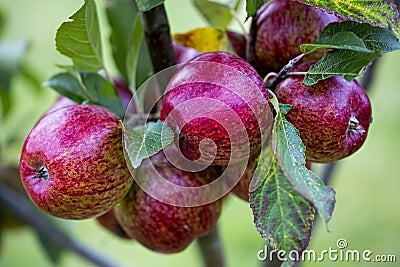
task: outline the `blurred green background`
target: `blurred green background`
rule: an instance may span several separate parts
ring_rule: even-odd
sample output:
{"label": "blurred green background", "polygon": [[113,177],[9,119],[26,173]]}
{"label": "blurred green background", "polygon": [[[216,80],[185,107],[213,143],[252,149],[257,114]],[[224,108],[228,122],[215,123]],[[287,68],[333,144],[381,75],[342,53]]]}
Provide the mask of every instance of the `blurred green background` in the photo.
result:
{"label": "blurred green background", "polygon": [[[373,108],[374,120],[366,142],[359,152],[347,159],[341,161],[333,179],[332,185],[337,193],[337,202],[332,220],[329,225],[330,232],[321,224],[317,224],[309,249],[314,249],[319,252],[330,247],[336,249],[336,242],[340,237],[348,241],[348,249],[371,250],[375,254],[391,254],[397,256],[397,263],[350,263],[342,262],[306,263],[302,266],[400,266],[400,174],[399,170],[400,138],[400,99],[399,74],[400,51],[384,56],[379,63],[379,68],[370,92]],[[30,44],[25,63],[37,76],[40,81],[44,81],[57,71],[56,64],[68,64],[68,60],[56,51],[54,43],[55,32],[59,25],[82,6],[83,0],[40,0],[36,1],[10,0],[1,0],[0,9],[5,14],[6,24],[2,37],[11,40],[25,38]],[[78,221],[70,222],[56,219],[56,222],[84,244],[94,249],[122,266],[202,266],[195,242],[183,252],[175,255],[164,255],[151,252],[135,242],[123,241],[106,232],[93,220]],[[39,92],[35,91],[29,83],[18,76],[13,80],[12,95],[14,104],[7,120],[0,120],[0,142],[13,141],[2,150],[3,160],[8,164],[17,164],[23,140],[38,118],[52,103],[57,95],[48,88],[41,88]],[[227,266],[261,266],[256,254],[265,244],[256,231],[249,205],[232,196],[225,203],[219,226],[227,260]],[[0,252],[0,266],[9,267],[38,266],[44,267],[52,265],[41,248],[33,231],[29,228],[20,228],[3,233]],[[186,31],[193,28],[207,25],[191,6],[190,1],[174,0],[166,0],[166,6],[173,33]],[[64,253],[59,266],[92,266],[86,261],[71,253]],[[97,0],[100,10],[106,0]],[[103,34],[104,41],[109,37],[106,30]],[[244,20],[245,16],[242,11],[239,16]],[[233,24],[232,28],[239,29],[237,24]],[[104,15],[100,20],[105,25]]]}

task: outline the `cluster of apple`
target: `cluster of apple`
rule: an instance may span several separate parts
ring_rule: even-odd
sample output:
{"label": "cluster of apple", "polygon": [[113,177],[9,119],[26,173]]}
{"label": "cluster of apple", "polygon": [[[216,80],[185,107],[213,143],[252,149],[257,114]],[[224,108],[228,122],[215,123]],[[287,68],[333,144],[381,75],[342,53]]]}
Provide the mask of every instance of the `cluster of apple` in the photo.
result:
{"label": "cluster of apple", "polygon": [[[149,181],[147,186],[152,188],[151,179],[155,172],[172,184],[184,187],[200,187],[212,183],[225,173],[229,191],[248,201],[249,196],[249,186],[255,160],[271,132],[273,124],[273,111],[269,103],[270,95],[261,76],[278,71],[291,59],[300,54],[299,44],[314,42],[324,27],[331,22],[340,21],[337,17],[312,7],[288,0],[272,0],[258,12],[258,30],[255,42],[255,65],[230,52],[213,52],[200,55],[191,49],[185,55],[185,49],[175,44],[175,52],[182,61],[192,59],[180,67],[170,81],[161,102],[160,118],[173,129],[179,129],[179,139],[158,153],[143,161],[139,168],[130,171],[124,157],[120,118],[103,107],[86,104],[78,104],[61,97],[52,108],[43,115],[30,132],[24,144],[20,162],[20,173],[25,188],[33,202],[41,209],[54,216],[69,219],[83,219],[96,217],[100,223],[120,236],[133,239],[153,250],[165,253],[177,252],[186,248],[195,238],[206,235],[213,229],[221,212],[222,198],[227,192],[217,190],[220,197],[198,205],[172,205],[161,201],[145,191],[134,180]],[[293,106],[286,117],[299,131],[306,148],[306,159],[311,162],[329,162],[341,159],[355,152],[364,143],[371,120],[371,107],[368,97],[356,81],[348,82],[338,75],[308,87],[303,84],[301,75],[293,75],[289,74],[273,89],[280,102]],[[168,155],[175,157],[176,151],[197,166],[204,166],[195,172],[175,166]],[[176,191],[167,192],[153,185],[152,192],[189,202],[199,197]],[[292,69],[292,73],[304,73],[321,54],[316,52]],[[131,96],[118,85],[117,90],[122,99],[124,94]],[[238,178],[236,171],[238,164],[243,167]],[[243,47],[236,50],[243,52]]]}

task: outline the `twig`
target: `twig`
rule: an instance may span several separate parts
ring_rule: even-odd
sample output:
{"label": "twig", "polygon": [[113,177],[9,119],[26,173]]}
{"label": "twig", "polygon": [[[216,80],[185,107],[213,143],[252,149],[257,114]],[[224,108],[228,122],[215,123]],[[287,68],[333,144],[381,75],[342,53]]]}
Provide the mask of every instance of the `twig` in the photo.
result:
{"label": "twig", "polygon": [[225,265],[224,255],[222,243],[221,243],[218,230],[218,225],[216,225],[212,231],[212,232],[205,236],[197,239],[198,243],[200,249],[203,262],[205,267],[224,267]]}
{"label": "twig", "polygon": [[155,74],[156,73],[168,67],[172,66],[176,64],[176,60],[173,48],[169,25],[167,15],[165,9],[164,4],[162,4],[148,11],[144,12],[140,12],[141,19],[145,36],[145,39],[149,50],[152,63]]}
{"label": "twig", "polygon": [[8,186],[3,183],[0,178],[0,207],[19,220],[31,226],[41,235],[46,237],[50,241],[63,248],[74,252],[96,265],[100,267],[116,267],[118,265],[101,256],[101,253],[97,253],[80,244],[74,240],[46,218],[40,211],[34,208],[27,198],[15,192]]}
{"label": "twig", "polygon": [[266,87],[271,90],[274,91],[276,86],[283,80],[287,77],[286,76],[291,69],[299,62],[302,60],[305,55],[306,54],[301,54],[297,56],[289,61],[279,72],[279,73],[270,77],[267,77],[270,75],[268,74],[264,80],[265,84]]}

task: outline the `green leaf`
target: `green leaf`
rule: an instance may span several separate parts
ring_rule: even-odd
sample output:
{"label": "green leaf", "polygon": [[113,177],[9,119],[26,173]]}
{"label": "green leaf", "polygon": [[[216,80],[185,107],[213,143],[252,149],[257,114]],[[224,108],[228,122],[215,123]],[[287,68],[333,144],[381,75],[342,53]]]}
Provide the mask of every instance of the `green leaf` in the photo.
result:
{"label": "green leaf", "polygon": [[157,6],[162,4],[165,0],[136,0],[137,6],[141,12],[142,10],[143,12],[148,11],[153,8]]}
{"label": "green leaf", "polygon": [[342,75],[346,81],[350,81],[357,77],[362,72],[363,68],[369,64],[372,60],[382,55],[378,52],[368,53],[351,51],[347,50],[336,50],[326,54],[321,60],[311,66],[304,78],[304,84],[308,86],[312,86],[320,81],[336,75]]}
{"label": "green leaf", "polygon": [[88,90],[91,97],[88,102],[94,104],[103,106],[107,108],[122,118],[124,114],[124,109],[122,105],[118,95],[115,89],[113,84],[108,80],[96,73],[81,73],[82,79],[84,85]]}
{"label": "green leaf", "polygon": [[113,84],[109,81],[96,73],[74,73],[71,71],[57,74],[44,83],[44,85],[52,88],[61,94],[78,103],[89,103],[104,106],[119,116],[122,117],[124,113],[123,107],[116,92]]}
{"label": "green leaf", "polygon": [[140,17],[137,15],[135,20],[133,24],[133,29],[131,33],[130,38],[126,62],[126,68],[128,72],[128,78],[129,84],[131,88],[136,88],[136,80],[138,65],[139,55],[141,48],[141,42],[143,38],[143,30]]}
{"label": "green leaf", "polygon": [[97,12],[95,2],[94,0],[85,0],[85,3],[75,14],[70,17],[71,20],[63,23],[58,29],[56,35],[56,46],[58,51],[62,54],[72,59],[75,66],[77,68],[81,71],[90,72],[96,72],[102,68],[103,68],[103,64],[101,38]]}
{"label": "green leaf", "polygon": [[254,16],[259,8],[265,3],[266,3],[270,0],[246,0],[246,6],[247,18],[250,17]]}
{"label": "green leaf", "polygon": [[82,103],[88,100],[88,97],[86,93],[83,89],[83,86],[80,80],[75,76],[69,72],[65,72],[54,75],[50,79],[43,83],[44,86],[50,87],[62,95],[63,95],[77,103]]}
{"label": "green leaf", "polygon": [[128,125],[124,124],[123,126],[124,138],[124,145],[130,160],[134,168],[138,168],[143,160],[155,154],[174,141],[174,134],[173,130],[162,121],[158,120],[157,122],[149,122],[145,125],[139,125],[132,129]]}
{"label": "green leaf", "polygon": [[400,41],[394,36],[392,32],[386,29],[372,26],[368,24],[355,22],[356,21],[347,21],[339,23],[332,23],[326,26],[314,44],[304,44],[300,46],[303,53],[307,53],[321,49],[339,49],[350,50],[358,52],[367,52],[374,53],[375,51],[379,51],[383,53],[391,52],[396,50],[400,50]]}
{"label": "green leaf", "polygon": [[353,0],[297,0],[301,2],[314,5],[329,12],[333,12],[339,15],[350,19],[368,23],[373,25],[390,29],[394,32],[396,36],[400,39],[400,30],[398,22],[398,18],[399,16],[397,8],[391,0],[371,0],[367,1]]}
{"label": "green leaf", "polygon": [[332,23],[327,26],[320,35],[317,41],[313,44],[304,44],[300,46],[303,53],[307,53],[322,49],[334,49],[334,51],[328,53],[318,62],[310,68],[304,79],[304,83],[309,86],[316,84],[319,81],[337,75],[342,75],[348,81],[350,81],[358,76],[367,65],[374,59],[378,57],[383,53],[391,52],[396,50],[400,50],[400,43],[390,30],[372,26],[368,24],[350,21],[339,23]]}
{"label": "green leaf", "polygon": [[114,60],[119,71],[123,78],[128,81],[127,59],[130,48],[130,43],[135,21],[137,20],[138,13],[133,4],[131,0],[108,0],[106,7],[107,16],[111,29],[110,42],[112,50]]}
{"label": "green leaf", "polygon": [[322,180],[315,174],[306,168],[305,146],[303,144],[298,131],[291,123],[286,120],[285,115],[290,110],[290,105],[280,105],[275,95],[271,100],[271,101],[277,114],[276,114],[272,139],[272,148],[280,165],[283,172],[294,188],[304,197],[311,202],[316,209],[326,225],[331,218],[335,203],[335,192],[331,187],[325,186]]}
{"label": "green leaf", "polygon": [[352,32],[340,32],[330,37],[320,36],[319,40],[313,44],[304,44],[300,46],[302,53],[310,53],[322,49],[342,49],[355,51],[362,52],[371,52],[365,45],[365,43]]}
{"label": "green leaf", "polygon": [[229,3],[225,4],[223,3],[215,2],[208,0],[193,0],[193,4],[202,15],[208,22],[212,27],[221,28],[226,29],[232,19],[232,15],[231,10],[235,10],[239,7],[240,1],[236,1]]}
{"label": "green leaf", "polygon": [[250,193],[250,203],[254,218],[255,225],[260,233],[274,249],[283,250],[287,252],[294,250],[299,252],[304,250],[307,246],[310,239],[315,211],[310,202],[298,193],[289,182],[276,159],[277,158],[273,158],[272,165],[270,160],[264,161],[263,157],[260,157],[257,163],[257,169],[263,169],[259,172],[265,175],[259,175],[256,173],[253,179],[263,179],[263,181],[256,191]]}

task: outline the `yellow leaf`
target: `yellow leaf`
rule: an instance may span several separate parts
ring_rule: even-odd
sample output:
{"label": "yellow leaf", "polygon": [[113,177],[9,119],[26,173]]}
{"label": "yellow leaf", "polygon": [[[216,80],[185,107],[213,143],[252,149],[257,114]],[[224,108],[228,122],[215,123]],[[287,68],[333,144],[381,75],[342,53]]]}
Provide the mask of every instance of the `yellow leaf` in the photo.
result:
{"label": "yellow leaf", "polygon": [[202,53],[208,52],[217,51],[227,50],[228,47],[224,31],[219,29],[213,28],[197,28],[190,31],[183,33],[173,35],[173,39],[179,44],[184,46],[193,48],[197,50]]}

